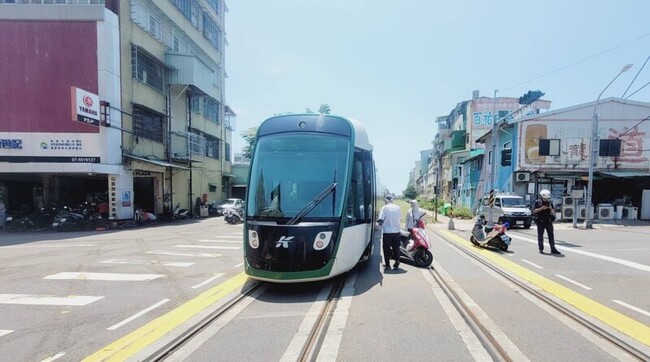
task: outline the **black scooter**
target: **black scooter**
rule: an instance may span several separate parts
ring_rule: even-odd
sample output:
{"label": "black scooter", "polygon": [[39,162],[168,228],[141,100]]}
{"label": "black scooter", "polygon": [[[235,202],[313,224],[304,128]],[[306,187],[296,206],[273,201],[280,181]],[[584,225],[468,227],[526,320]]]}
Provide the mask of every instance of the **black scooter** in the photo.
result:
{"label": "black scooter", "polygon": [[224,219],[225,221],[230,224],[237,224],[242,222],[242,220],[241,216],[237,211],[233,210],[228,210],[225,212]]}

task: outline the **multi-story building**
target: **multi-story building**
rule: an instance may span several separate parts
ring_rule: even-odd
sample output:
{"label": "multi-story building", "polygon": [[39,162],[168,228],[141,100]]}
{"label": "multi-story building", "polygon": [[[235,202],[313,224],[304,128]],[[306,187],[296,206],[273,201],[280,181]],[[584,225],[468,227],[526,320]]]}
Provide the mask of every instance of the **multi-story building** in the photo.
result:
{"label": "multi-story building", "polygon": [[187,209],[197,200],[217,200],[229,197],[231,174],[231,140],[235,117],[226,105],[224,90],[225,5],[223,0],[92,0],[60,0],[54,6],[18,0],[8,4],[0,4],[0,29],[3,34],[0,55],[3,65],[12,72],[0,72],[0,81],[4,85],[0,100],[0,200],[8,204],[8,209],[24,208],[28,210],[52,203],[73,204],[108,199],[111,210],[109,216],[114,219],[130,218],[137,206],[156,213],[169,213],[177,202]]}

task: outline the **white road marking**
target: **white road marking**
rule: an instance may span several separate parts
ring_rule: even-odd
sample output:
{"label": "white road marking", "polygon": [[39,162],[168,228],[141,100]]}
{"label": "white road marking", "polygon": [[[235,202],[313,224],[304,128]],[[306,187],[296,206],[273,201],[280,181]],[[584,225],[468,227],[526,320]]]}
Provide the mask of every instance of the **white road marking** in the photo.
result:
{"label": "white road marking", "polygon": [[244,265],[243,261],[242,263],[240,263],[234,266],[234,268],[238,268]]}
{"label": "white road marking", "polygon": [[297,361],[303,346],[306,342],[311,331],[320,313],[323,308],[328,295],[332,286],[324,285],[316,299],[307,313],[300,326],[284,353],[280,360],[281,362]]}
{"label": "white road marking", "polygon": [[210,243],[222,243],[237,244],[241,244],[244,242],[241,240],[199,240],[199,242]]}
{"label": "white road marking", "polygon": [[212,249],[231,250],[237,250],[241,249],[241,247],[223,246],[203,245],[176,245],[173,247],[184,248],[191,248],[208,249]]}
{"label": "white road marking", "polygon": [[[140,265],[144,265],[159,264],[159,262],[154,260],[139,260],[117,259],[111,259],[100,262],[106,264],[123,264]],[[167,266],[184,267],[188,267],[196,264],[192,262],[163,262],[162,265]]]}
{"label": "white road marking", "polygon": [[56,360],[66,355],[66,353],[65,352],[61,352],[51,357],[45,359],[40,362],[51,362]]}
{"label": "white road marking", "polygon": [[62,272],[56,274],[50,275],[43,278],[43,279],[64,280],[88,280],[111,281],[145,281],[152,280],[164,277],[164,274],[136,274],[114,273],[95,273],[73,272]]}
{"label": "white road marking", "polygon": [[354,294],[354,287],[357,275],[356,272],[347,280],[342,290],[341,295],[338,301],[320,350],[316,361],[337,361],[338,353],[349,314],[349,309],[351,305]]}
{"label": "white road marking", "polygon": [[62,248],[71,247],[69,248],[76,247],[92,247],[97,245],[95,244],[49,244],[45,245],[15,245],[5,246],[3,247],[10,248]]}
{"label": "white road marking", "polygon": [[536,268],[542,270],[540,269],[544,269],[543,267],[536,264],[532,262],[525,259],[522,259],[522,261]]}
{"label": "white road marking", "polygon": [[191,287],[191,288],[196,289],[201,287],[224,275],[223,273],[216,273],[214,276],[201,283]]}
{"label": "white road marking", "polygon": [[[511,359],[517,361],[530,361],[527,357],[509,338],[499,327],[479,306],[453,279],[439,263],[434,258],[432,266],[462,301],[471,311],[485,328],[487,333],[491,334],[506,352]],[[427,269],[422,269],[421,271],[426,280],[430,283],[436,297],[454,326],[465,343],[474,360],[479,361],[491,361],[492,359],[476,336],[471,330],[463,318]]]}
{"label": "white road marking", "polygon": [[62,297],[57,297],[49,295],[21,294],[0,294],[0,304],[27,305],[39,305],[62,306],[84,306],[104,298],[104,296],[77,296],[73,295]]}
{"label": "white road marking", "polygon": [[568,278],[564,276],[559,274],[555,274],[556,278],[557,277],[573,284],[587,290],[592,290],[592,288]]}
{"label": "white road marking", "polygon": [[160,250],[155,250],[146,252],[144,253],[148,254],[163,255],[174,256],[180,256],[201,257],[220,257],[223,255],[221,254],[195,252],[197,253],[191,252],[175,252]]}
{"label": "white road marking", "polygon": [[1,330],[0,328],[0,337],[11,333],[15,331],[13,330]]}
{"label": "white road marking", "polygon": [[147,313],[152,310],[157,308],[162,305],[170,301],[171,300],[166,298],[143,310],[120,322],[112,326],[107,328],[107,330],[113,330],[117,329],[126,324]]}
{"label": "white road marking", "polygon": [[203,242],[234,242],[232,241],[226,241],[222,239],[230,239],[242,241],[243,235],[239,234],[241,235],[228,235],[220,236],[219,239],[201,239],[198,241]]}
{"label": "white road marking", "polygon": [[268,285],[263,285],[263,286],[242,300],[212,323],[211,323],[200,333],[193,337],[171,355],[166,357],[165,360],[171,362],[184,362],[192,359],[188,358],[197,350],[205,346],[205,343],[212,338],[224,327],[228,324],[254,301],[268,289]]}
{"label": "white road marking", "polygon": [[[620,264],[625,266],[644,271],[650,272],[650,265],[646,265],[621,259],[607,256],[581,250],[577,250],[574,248],[559,246],[556,243],[556,248],[562,250],[596,258]],[[533,243],[537,245],[537,240],[532,239],[523,237],[516,235],[508,234],[512,237]]]}
{"label": "white road marking", "polygon": [[649,317],[650,317],[650,312],[647,311],[637,307],[631,305],[626,303],[619,300],[613,300],[613,302],[614,302],[628,308],[645,315]]}

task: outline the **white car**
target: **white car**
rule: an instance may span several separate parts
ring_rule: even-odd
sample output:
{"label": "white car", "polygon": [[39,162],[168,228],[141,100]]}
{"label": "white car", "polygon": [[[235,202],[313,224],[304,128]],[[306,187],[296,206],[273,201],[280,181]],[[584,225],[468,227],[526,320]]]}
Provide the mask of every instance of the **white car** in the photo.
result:
{"label": "white car", "polygon": [[240,216],[243,215],[244,206],[244,202],[242,199],[236,198],[229,198],[217,207],[217,214],[220,215],[224,215],[227,210],[233,210],[239,213]]}
{"label": "white car", "polygon": [[[510,224],[510,227],[518,226],[527,229],[531,228],[532,220],[532,212],[526,205],[524,198],[518,195],[510,194],[498,194],[494,196],[494,205],[492,209],[492,220],[500,224],[507,222]],[[485,195],[482,199],[478,209],[478,215],[483,215],[487,221],[488,220],[490,211],[489,201],[489,197]]]}

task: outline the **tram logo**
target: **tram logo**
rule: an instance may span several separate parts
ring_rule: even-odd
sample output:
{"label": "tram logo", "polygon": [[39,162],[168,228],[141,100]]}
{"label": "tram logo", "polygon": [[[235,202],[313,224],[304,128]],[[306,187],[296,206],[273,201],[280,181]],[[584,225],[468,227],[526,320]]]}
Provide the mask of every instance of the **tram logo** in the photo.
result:
{"label": "tram logo", "polygon": [[294,236],[283,236],[277,241],[276,242],[276,246],[274,247],[278,248],[282,247],[283,248],[288,248],[288,243],[293,241],[294,237]]}

